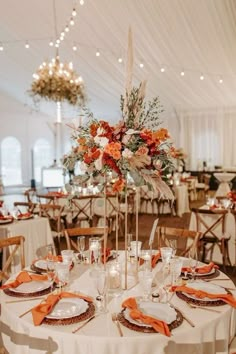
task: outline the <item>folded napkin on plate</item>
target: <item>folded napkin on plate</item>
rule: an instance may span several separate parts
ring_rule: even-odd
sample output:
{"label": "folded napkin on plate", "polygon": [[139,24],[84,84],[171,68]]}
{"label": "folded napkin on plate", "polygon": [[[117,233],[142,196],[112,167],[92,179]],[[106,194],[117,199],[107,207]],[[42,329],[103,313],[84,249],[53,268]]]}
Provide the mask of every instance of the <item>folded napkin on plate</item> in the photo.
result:
{"label": "folded napkin on plate", "polygon": [[36,326],[40,325],[46,316],[53,310],[54,306],[58,303],[60,299],[65,298],[79,298],[84,300],[88,302],[93,302],[93,300],[91,297],[81,294],[77,294],[66,292],[62,292],[62,293],[55,295],[52,294],[48,296],[44,303],[41,303],[32,309],[32,313],[34,325]]}
{"label": "folded napkin on plate", "polygon": [[221,300],[230,305],[233,307],[236,307],[236,300],[233,296],[232,294],[213,294],[200,290],[195,289],[187,286],[173,286],[171,290],[177,292],[183,292],[194,296],[199,299],[203,299],[207,297],[207,298],[212,299],[216,299]]}
{"label": "folded napkin on plate", "polygon": [[24,213],[20,213],[18,216],[18,218],[20,218],[31,217],[32,215],[32,213],[28,212]]}
{"label": "folded napkin on plate", "polygon": [[[210,272],[211,272],[211,270],[215,268],[216,269],[220,268],[218,266],[213,263],[215,262],[211,262],[207,265],[201,266],[202,267],[197,267],[195,271],[198,274],[206,274]],[[182,267],[182,271],[183,273],[186,272],[191,273],[192,271],[190,267]]]}
{"label": "folded napkin on plate", "polygon": [[130,298],[126,299],[122,304],[123,309],[124,308],[128,308],[130,310],[129,314],[131,318],[135,320],[144,324],[151,325],[155,331],[170,337],[170,331],[168,326],[165,322],[144,314],[138,309],[137,303],[135,299],[136,298]]}
{"label": "folded napkin on plate", "polygon": [[30,274],[26,271],[21,271],[23,272],[20,272],[14,281],[3,285],[3,286],[0,287],[0,289],[13,288],[17,288],[20,284],[25,283],[27,283],[33,281],[43,281],[48,280],[48,279],[47,275]]}
{"label": "folded napkin on plate", "polygon": [[11,215],[7,215],[3,216],[5,215],[0,215],[0,220],[9,220],[13,219],[13,216]]}
{"label": "folded napkin on plate", "polygon": [[[156,268],[155,267],[157,263],[160,258],[160,252],[156,253],[158,254],[152,255],[151,264],[152,264],[152,268]],[[139,264],[140,266],[144,263],[144,259],[140,258],[139,260]]]}

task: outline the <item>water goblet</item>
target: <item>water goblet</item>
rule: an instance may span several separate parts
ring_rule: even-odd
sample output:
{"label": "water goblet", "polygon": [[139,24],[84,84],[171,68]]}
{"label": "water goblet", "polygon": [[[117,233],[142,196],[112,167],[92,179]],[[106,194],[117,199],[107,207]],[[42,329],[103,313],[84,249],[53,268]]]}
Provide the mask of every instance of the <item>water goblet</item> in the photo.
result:
{"label": "water goblet", "polygon": [[171,256],[172,258],[172,253],[173,251],[171,247],[161,247],[160,250],[162,259],[162,263],[163,261],[164,265],[168,265],[170,262]]}
{"label": "water goblet", "polygon": [[104,313],[108,312],[107,311],[106,304],[106,299],[107,281],[107,274],[105,270],[100,269],[96,271],[95,284],[96,282],[96,288],[99,295],[98,294],[97,300],[99,300],[101,305],[99,308],[99,312]]}
{"label": "water goblet", "polygon": [[197,252],[195,251],[189,251],[188,256],[189,262],[189,266],[191,270],[192,281],[194,281],[196,276],[196,269],[198,265],[198,261]]}
{"label": "water goblet", "polygon": [[79,253],[78,257],[79,261],[79,264],[81,260],[83,263],[84,257],[83,253],[85,249],[85,236],[80,236],[78,237],[77,238],[77,246]]}
{"label": "water goblet", "polygon": [[153,275],[151,271],[149,270],[142,270],[144,271],[139,271],[138,278],[139,276],[139,282],[141,286],[142,290],[142,301],[148,301],[151,293],[151,289],[152,285]]}
{"label": "water goblet", "polygon": [[55,262],[53,260],[48,258],[47,261],[47,277],[49,281],[51,284],[51,292],[53,291],[54,283],[55,279],[56,281],[56,277]]}
{"label": "water goblet", "polygon": [[56,275],[58,279],[58,285],[60,289],[60,293],[62,291],[62,287],[68,284],[69,282],[69,271],[70,265],[67,263],[57,262],[56,264],[55,262]]}
{"label": "water goblet", "polygon": [[169,239],[169,245],[172,249],[172,256],[174,259],[177,249],[177,240],[175,239]]}

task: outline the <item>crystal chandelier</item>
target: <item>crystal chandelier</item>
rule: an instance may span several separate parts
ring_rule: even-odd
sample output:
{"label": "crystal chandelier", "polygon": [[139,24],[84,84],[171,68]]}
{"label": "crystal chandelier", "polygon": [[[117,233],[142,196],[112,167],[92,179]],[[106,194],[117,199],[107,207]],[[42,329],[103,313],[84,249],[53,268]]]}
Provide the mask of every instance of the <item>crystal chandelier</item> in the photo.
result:
{"label": "crystal chandelier", "polygon": [[83,81],[82,77],[78,75],[73,69],[73,63],[68,63],[70,64],[60,62],[59,56],[58,55],[49,62],[43,62],[39,67],[36,73],[33,74],[33,81],[31,85],[30,94],[36,102],[41,98],[51,101],[59,102],[66,101],[72,105],[83,105],[85,98]]}

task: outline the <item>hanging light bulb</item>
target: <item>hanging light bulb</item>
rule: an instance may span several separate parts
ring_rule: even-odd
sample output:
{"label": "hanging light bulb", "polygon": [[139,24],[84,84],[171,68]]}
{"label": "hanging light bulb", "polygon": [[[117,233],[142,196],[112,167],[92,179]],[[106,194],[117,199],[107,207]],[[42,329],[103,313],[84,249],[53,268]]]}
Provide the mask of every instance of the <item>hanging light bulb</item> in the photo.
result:
{"label": "hanging light bulb", "polygon": [[80,0],[80,5],[84,5],[84,0]]}
{"label": "hanging light bulb", "polygon": [[201,74],[200,79],[202,82],[204,79],[204,78],[203,74]]}
{"label": "hanging light bulb", "polygon": [[30,47],[28,41],[26,41],[25,46],[26,49],[30,49],[28,48]]}
{"label": "hanging light bulb", "polygon": [[223,79],[221,77],[219,80],[220,85],[221,84],[223,83]]}
{"label": "hanging light bulb", "polygon": [[73,18],[71,18],[70,21],[70,25],[73,26],[74,26],[75,23]]}
{"label": "hanging light bulb", "polygon": [[75,7],[72,12],[72,16],[75,17],[77,14]]}
{"label": "hanging light bulb", "polygon": [[74,50],[72,51],[77,51],[77,46],[74,44],[72,48]]}
{"label": "hanging light bulb", "polygon": [[121,63],[123,62],[123,60],[120,56],[120,58],[118,58],[118,62]]}
{"label": "hanging light bulb", "polygon": [[0,51],[3,51],[4,49],[3,45],[4,44],[0,43]]}
{"label": "hanging light bulb", "polygon": [[54,44],[52,40],[49,42],[49,46],[53,46]]}
{"label": "hanging light bulb", "polygon": [[163,73],[165,72],[165,68],[163,67],[159,70]]}
{"label": "hanging light bulb", "polygon": [[185,72],[183,71],[181,71],[180,75],[183,76],[185,75]]}
{"label": "hanging light bulb", "polygon": [[144,68],[144,64],[142,63],[139,64],[140,68]]}
{"label": "hanging light bulb", "polygon": [[65,30],[65,32],[69,32],[69,27],[70,26],[66,25]]}
{"label": "hanging light bulb", "polygon": [[96,52],[96,56],[99,57],[100,55],[100,51],[98,49]]}

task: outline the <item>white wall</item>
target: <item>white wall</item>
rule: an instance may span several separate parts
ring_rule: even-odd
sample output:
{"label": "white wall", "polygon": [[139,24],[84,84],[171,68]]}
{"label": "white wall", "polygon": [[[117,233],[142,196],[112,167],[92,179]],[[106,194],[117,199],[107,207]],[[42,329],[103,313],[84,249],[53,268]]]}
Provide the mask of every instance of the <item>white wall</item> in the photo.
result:
{"label": "white wall", "polygon": [[[32,112],[30,108],[8,96],[0,92],[0,146],[4,138],[8,136],[12,136],[18,139],[21,144],[22,152],[22,174],[23,184],[29,185],[32,177],[31,168],[31,151],[37,139],[42,138],[47,139],[54,148],[54,136],[48,125],[49,121],[53,122],[53,118],[49,117],[38,112]],[[1,160],[1,153],[0,158]]]}

